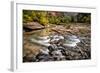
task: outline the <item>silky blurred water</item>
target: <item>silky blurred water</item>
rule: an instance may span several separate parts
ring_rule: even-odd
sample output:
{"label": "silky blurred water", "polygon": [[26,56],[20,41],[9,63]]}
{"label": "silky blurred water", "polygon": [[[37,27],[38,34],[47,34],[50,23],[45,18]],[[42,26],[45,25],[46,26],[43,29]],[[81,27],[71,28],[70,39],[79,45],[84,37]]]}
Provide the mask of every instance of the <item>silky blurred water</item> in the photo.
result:
{"label": "silky blurred water", "polygon": [[42,29],[44,30],[39,30],[35,32],[31,35],[30,36],[30,40],[33,42],[38,44],[39,46],[39,44],[47,47],[50,46],[50,42],[61,40],[61,39],[64,40],[64,45],[70,47],[74,47],[78,45],[76,44],[80,42],[80,39],[75,35],[69,35],[65,34],[65,35],[58,34],[54,34],[54,32],[52,35],[52,31],[49,30],[51,29]]}

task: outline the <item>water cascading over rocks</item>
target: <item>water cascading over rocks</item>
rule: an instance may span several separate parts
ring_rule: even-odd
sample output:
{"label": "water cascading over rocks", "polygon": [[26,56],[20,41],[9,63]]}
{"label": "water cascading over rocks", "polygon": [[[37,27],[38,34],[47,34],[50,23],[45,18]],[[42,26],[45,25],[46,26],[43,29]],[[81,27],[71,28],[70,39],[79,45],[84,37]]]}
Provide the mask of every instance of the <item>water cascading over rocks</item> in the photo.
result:
{"label": "water cascading over rocks", "polygon": [[37,40],[32,38],[31,41],[35,43],[39,44],[43,46],[43,45],[48,48],[44,49],[46,50],[41,49],[41,53],[40,53],[36,56],[36,60],[34,60],[38,62],[39,61],[51,61],[49,60],[53,61],[66,60],[67,59],[66,55],[69,53],[66,53],[67,50],[75,47],[75,45],[76,47],[78,42],[79,44],[80,40],[74,35],[69,36],[65,35],[67,36],[55,35],[51,35],[53,36],[39,37]]}

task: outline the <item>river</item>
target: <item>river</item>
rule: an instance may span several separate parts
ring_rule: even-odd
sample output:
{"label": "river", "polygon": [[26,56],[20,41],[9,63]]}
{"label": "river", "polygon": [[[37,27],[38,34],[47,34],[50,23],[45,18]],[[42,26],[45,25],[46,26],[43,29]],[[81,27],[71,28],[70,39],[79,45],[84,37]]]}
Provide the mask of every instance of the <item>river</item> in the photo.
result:
{"label": "river", "polygon": [[[90,38],[89,38],[89,42],[87,39],[86,37],[80,37],[76,35],[70,34],[72,35],[66,35],[68,34],[63,35],[53,31],[49,28],[45,28],[47,29],[37,30],[33,33],[30,35],[28,35],[28,41],[30,41],[32,45],[35,45],[32,49],[36,47],[40,47],[39,48],[42,53],[42,54],[40,53],[34,57],[34,60],[33,59],[33,55],[32,57],[32,61],[31,59],[32,63],[34,61],[34,62],[43,61],[48,61],[52,60],[50,61],[65,60],[73,60],[78,59],[76,60],[81,59],[87,59],[91,58],[90,53]],[[26,59],[27,58],[24,58],[26,62],[27,62]],[[88,41],[88,43],[86,43],[87,41]],[[52,57],[51,55],[52,53]],[[55,58],[56,56],[56,60]]]}

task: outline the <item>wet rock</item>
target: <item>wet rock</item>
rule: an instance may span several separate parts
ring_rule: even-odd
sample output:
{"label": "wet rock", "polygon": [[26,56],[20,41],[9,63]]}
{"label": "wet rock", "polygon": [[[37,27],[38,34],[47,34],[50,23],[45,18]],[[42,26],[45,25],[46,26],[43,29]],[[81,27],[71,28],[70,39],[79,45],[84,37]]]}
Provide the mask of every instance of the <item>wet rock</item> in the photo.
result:
{"label": "wet rock", "polygon": [[55,60],[59,60],[57,61],[64,59],[65,59],[65,57],[62,53],[61,50],[59,50],[51,52],[52,56],[54,59]]}
{"label": "wet rock", "polygon": [[29,58],[25,56],[23,58],[23,62],[31,62],[32,60],[32,58]]}
{"label": "wet rock", "polygon": [[51,44],[53,45],[48,46],[48,50],[51,52],[58,49],[57,45],[55,44]]}
{"label": "wet rock", "polygon": [[50,59],[49,55],[48,54],[40,53],[36,56],[37,61],[49,61]]}

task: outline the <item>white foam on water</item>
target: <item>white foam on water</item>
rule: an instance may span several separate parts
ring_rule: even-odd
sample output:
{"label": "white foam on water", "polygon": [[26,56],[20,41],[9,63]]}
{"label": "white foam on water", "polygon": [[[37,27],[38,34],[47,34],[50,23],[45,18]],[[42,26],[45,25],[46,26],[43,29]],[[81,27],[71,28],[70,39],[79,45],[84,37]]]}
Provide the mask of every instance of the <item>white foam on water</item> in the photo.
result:
{"label": "white foam on water", "polygon": [[64,43],[65,46],[74,47],[78,45],[76,44],[80,42],[80,39],[77,38],[77,36],[73,35],[71,36],[66,36],[65,39],[65,45]]}
{"label": "white foam on water", "polygon": [[38,37],[41,39],[38,39],[32,38],[31,41],[38,44],[42,45],[47,47],[51,45],[50,44],[49,42],[58,41],[60,39],[66,40],[65,41],[64,45],[70,47],[74,47],[78,45],[76,44],[80,42],[80,39],[76,38],[78,37],[74,35],[70,36],[66,36],[64,37],[60,35],[53,35],[51,36]]}

